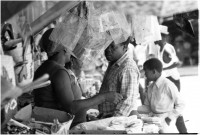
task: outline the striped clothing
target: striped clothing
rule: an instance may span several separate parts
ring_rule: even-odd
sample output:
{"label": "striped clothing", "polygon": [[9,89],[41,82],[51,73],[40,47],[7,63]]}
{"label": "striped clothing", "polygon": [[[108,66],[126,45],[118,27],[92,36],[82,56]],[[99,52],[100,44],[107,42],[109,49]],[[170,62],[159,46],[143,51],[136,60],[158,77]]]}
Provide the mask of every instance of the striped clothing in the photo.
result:
{"label": "striped clothing", "polygon": [[104,79],[102,85],[100,89],[100,93],[111,91],[115,91],[122,94],[124,98],[121,102],[116,105],[112,103],[108,102],[105,102],[99,105],[99,108],[100,114],[103,114],[103,116],[109,115],[114,116],[128,116],[132,110],[137,110],[137,100],[139,96],[139,81],[140,75],[139,71],[135,62],[130,56],[127,51],[118,61],[111,65],[109,63],[109,65],[105,74]]}

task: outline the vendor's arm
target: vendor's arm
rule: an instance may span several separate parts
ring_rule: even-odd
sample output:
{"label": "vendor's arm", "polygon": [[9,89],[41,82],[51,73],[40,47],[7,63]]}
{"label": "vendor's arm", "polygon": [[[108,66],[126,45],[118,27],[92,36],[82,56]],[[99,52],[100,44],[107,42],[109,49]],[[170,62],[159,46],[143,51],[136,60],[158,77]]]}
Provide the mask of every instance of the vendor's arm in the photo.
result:
{"label": "vendor's arm", "polygon": [[165,70],[175,68],[180,66],[180,63],[179,62],[175,62],[173,63],[169,66],[162,69]]}
{"label": "vendor's arm", "polygon": [[174,109],[170,112],[168,114],[168,118],[170,118],[172,120],[176,119],[182,112],[185,106],[184,102],[181,97],[180,93],[175,85],[171,86],[169,84],[168,88],[171,93],[172,100],[174,101]]}
{"label": "vendor's arm", "polygon": [[[150,101],[149,100],[150,94],[151,94],[149,89],[148,88],[145,94],[147,94],[145,96],[144,105],[149,106],[150,106]],[[151,85],[150,87],[152,87]]]}
{"label": "vendor's arm", "polygon": [[139,74],[133,69],[127,69],[120,75],[122,75],[120,79],[121,84],[120,93],[123,95],[124,99],[117,105],[116,110],[114,116],[129,116],[130,112],[134,110],[136,114],[137,112],[137,99],[139,95]]}
{"label": "vendor's arm", "polygon": [[107,93],[103,93],[95,96],[91,98],[82,100],[74,100],[74,96],[72,91],[70,78],[68,73],[64,70],[60,70],[56,72],[57,73],[53,76],[52,83],[54,90],[56,90],[56,95],[60,101],[63,107],[68,112],[70,112],[74,114],[83,109],[87,109],[92,106],[97,105],[105,101],[112,102],[118,102],[123,98],[120,94],[112,92]]}

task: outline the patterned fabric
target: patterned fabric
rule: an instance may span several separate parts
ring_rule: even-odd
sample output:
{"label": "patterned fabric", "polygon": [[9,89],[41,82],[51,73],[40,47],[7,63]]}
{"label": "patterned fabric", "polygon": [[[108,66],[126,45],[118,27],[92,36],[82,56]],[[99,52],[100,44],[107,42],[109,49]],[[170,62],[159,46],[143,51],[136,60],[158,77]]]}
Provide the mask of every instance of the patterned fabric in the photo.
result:
{"label": "patterned fabric", "polygon": [[132,110],[137,110],[137,105],[136,100],[138,99],[139,95],[139,81],[140,75],[139,71],[135,62],[130,56],[128,52],[126,52],[117,62],[111,65],[109,65],[105,74],[104,79],[102,85],[100,89],[100,93],[111,91],[115,91],[122,94],[124,98],[121,102],[116,105],[112,103],[108,102],[105,102],[99,105],[99,109],[100,113],[104,116],[108,115],[113,116],[128,116]]}

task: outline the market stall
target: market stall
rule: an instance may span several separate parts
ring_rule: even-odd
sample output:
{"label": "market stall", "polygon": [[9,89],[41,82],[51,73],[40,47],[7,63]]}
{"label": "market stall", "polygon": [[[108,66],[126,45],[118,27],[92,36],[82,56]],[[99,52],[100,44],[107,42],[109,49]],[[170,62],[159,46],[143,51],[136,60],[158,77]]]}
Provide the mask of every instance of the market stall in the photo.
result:
{"label": "market stall", "polygon": [[[33,82],[34,73],[39,66],[47,59],[45,54],[38,45],[42,34],[48,29],[46,28],[55,27],[49,39],[57,43],[65,45],[72,50],[79,60],[74,65],[74,73],[78,76],[80,85],[85,99],[86,98],[92,97],[98,93],[107,64],[103,54],[104,51],[113,40],[117,44],[125,41],[130,35],[134,37],[137,44],[144,46],[151,42],[161,39],[159,28],[159,24],[162,19],[177,14],[197,10],[197,1],[152,1],[148,2],[130,1],[113,1],[109,2],[101,1],[96,2],[92,1],[69,1],[47,2],[43,1],[33,2],[15,2],[20,7],[12,9],[9,2],[3,2],[2,15],[1,44],[0,48],[1,60],[1,133],[16,134],[77,134],[84,133],[88,134],[101,133],[111,134],[144,133],[158,133],[160,124],[162,124],[162,120],[157,117],[153,117],[149,114],[143,114],[140,119],[135,115],[127,117],[123,116],[119,117],[113,117],[90,121],[76,125],[70,129],[71,124],[74,118],[71,114],[60,112],[61,116],[65,115],[67,117],[54,118],[56,111],[49,109],[49,114],[43,117],[45,112],[40,108],[34,108],[34,101],[32,100],[31,93],[32,90],[50,85],[51,83],[47,74],[34,81]],[[99,114],[95,109],[94,113],[95,117]],[[179,4],[179,9],[176,8]]]}

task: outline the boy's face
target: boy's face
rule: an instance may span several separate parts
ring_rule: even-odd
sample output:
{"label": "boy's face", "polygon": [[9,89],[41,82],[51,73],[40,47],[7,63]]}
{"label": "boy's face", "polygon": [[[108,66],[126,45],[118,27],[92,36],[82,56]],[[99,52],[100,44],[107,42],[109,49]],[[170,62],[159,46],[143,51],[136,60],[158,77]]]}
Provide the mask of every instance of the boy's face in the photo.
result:
{"label": "boy's face", "polygon": [[155,73],[156,75],[155,70],[151,70],[144,68],[145,75],[147,79],[147,80],[152,81],[156,80],[155,79]]}

